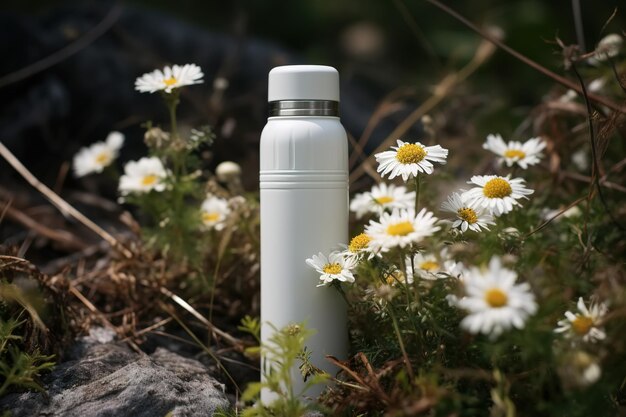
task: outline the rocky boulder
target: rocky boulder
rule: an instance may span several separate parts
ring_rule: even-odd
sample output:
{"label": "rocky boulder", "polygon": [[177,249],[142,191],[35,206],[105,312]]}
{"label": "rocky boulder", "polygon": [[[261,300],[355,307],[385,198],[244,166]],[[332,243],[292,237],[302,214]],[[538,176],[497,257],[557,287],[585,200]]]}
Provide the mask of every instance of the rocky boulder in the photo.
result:
{"label": "rocky boulder", "polygon": [[186,358],[162,348],[149,355],[136,353],[123,344],[112,341],[112,336],[102,329],[94,330],[71,350],[69,360],[58,365],[45,379],[47,394],[32,392],[6,395],[0,402],[0,408],[10,410],[13,417],[39,416],[56,417],[126,416],[141,417],[180,416],[212,416],[219,408],[227,408],[229,404],[224,392],[224,387],[211,376],[205,366],[196,360]]}

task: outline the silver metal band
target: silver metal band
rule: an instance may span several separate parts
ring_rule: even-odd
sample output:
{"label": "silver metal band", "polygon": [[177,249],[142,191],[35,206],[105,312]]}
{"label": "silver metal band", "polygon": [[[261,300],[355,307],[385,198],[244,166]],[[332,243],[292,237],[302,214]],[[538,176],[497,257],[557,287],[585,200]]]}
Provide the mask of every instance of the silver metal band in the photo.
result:
{"label": "silver metal band", "polygon": [[269,117],[282,116],[330,116],[339,117],[339,104],[337,101],[321,100],[282,100],[269,102]]}

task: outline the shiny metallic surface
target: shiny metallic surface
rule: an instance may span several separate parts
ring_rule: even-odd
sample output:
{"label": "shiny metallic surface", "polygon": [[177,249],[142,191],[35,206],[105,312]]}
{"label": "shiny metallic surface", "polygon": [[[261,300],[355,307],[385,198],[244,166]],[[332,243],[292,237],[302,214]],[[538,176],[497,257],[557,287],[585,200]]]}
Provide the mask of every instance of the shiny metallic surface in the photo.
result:
{"label": "shiny metallic surface", "polygon": [[269,102],[269,117],[284,116],[326,116],[339,117],[339,104],[337,101],[317,100],[282,100]]}

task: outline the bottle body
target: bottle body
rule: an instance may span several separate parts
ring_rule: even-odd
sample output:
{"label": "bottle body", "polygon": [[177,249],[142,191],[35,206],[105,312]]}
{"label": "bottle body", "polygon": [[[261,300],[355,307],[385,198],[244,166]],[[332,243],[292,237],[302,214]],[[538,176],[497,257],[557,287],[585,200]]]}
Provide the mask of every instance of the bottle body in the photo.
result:
{"label": "bottle body", "polygon": [[[305,343],[312,353],[311,360],[314,365],[333,374],[336,370],[324,358],[326,354],[343,358],[347,355],[348,341],[346,303],[334,288],[319,287],[319,274],[305,263],[306,259],[319,252],[327,253],[348,240],[348,154],[346,133],[337,117],[302,116],[298,117],[270,117],[261,137],[260,153],[261,249],[261,319],[262,323],[261,340],[266,343],[273,331],[268,322],[278,329],[293,323],[304,322],[317,332]],[[292,370],[295,392],[299,392],[303,384],[297,368]],[[323,386],[306,394],[314,396],[320,393]],[[262,393],[262,402],[271,401],[267,393]]]}

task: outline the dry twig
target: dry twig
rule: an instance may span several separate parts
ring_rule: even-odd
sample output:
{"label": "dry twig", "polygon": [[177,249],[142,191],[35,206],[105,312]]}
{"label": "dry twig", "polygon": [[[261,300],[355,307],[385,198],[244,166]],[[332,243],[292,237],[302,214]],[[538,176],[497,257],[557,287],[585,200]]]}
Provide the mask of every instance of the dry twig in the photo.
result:
{"label": "dry twig", "polygon": [[70,249],[77,250],[81,250],[85,248],[86,244],[72,234],[66,231],[53,229],[43,224],[38,222],[34,219],[26,214],[22,211],[12,208],[9,203],[6,203],[2,213],[12,220],[20,223],[25,227],[35,232],[40,235],[58,243]]}
{"label": "dry twig", "polygon": [[35,188],[40,192],[56,207],[63,213],[67,213],[83,224],[106,241],[113,247],[121,251],[124,256],[128,258],[132,258],[132,252],[123,246],[119,241],[64,200],[61,197],[40,181],[16,158],[10,150],[0,141],[0,155],[25,179]]}

